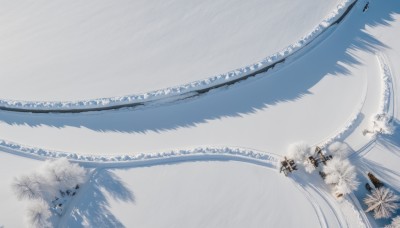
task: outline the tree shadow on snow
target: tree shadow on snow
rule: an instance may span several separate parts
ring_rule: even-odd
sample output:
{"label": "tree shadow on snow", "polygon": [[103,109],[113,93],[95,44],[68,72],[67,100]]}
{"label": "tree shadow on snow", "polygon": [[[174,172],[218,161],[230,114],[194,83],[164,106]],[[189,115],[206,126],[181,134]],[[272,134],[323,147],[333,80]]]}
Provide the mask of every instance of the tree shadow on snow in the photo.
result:
{"label": "tree shadow on snow", "polygon": [[131,190],[127,188],[120,178],[113,173],[107,170],[98,170],[93,176],[88,183],[83,193],[84,194],[74,206],[70,215],[64,215],[68,217],[65,226],[68,227],[82,227],[83,225],[87,227],[125,227],[112,213],[109,209],[110,205],[105,194],[106,193],[115,200],[134,203],[135,199]]}
{"label": "tree shadow on snow", "polygon": [[194,127],[200,124],[226,117],[242,117],[280,103],[297,100],[306,95],[311,94],[310,89],[326,76],[349,76],[351,67],[362,67],[362,62],[351,51],[356,50],[363,50],[370,53],[389,48],[378,39],[365,32],[365,27],[382,25],[389,26],[394,20],[393,14],[400,14],[400,1],[391,0],[384,3],[373,2],[366,13],[362,13],[361,1],[352,11],[332,34],[325,40],[292,63],[288,63],[284,68],[274,73],[267,72],[265,76],[260,75],[229,87],[220,89],[190,100],[183,101],[178,104],[170,104],[159,107],[131,110],[121,110],[95,113],[77,114],[32,114],[0,112],[0,120],[10,125],[27,125],[33,127],[44,125],[60,128],[70,126],[80,128],[87,128],[95,131],[104,132],[144,133],[151,131],[158,132],[182,128]]}
{"label": "tree shadow on snow", "polygon": [[381,145],[383,146],[389,151],[396,155],[400,158],[400,121],[398,120],[394,120],[393,122],[394,130],[393,134],[389,135],[384,135],[380,137]]}

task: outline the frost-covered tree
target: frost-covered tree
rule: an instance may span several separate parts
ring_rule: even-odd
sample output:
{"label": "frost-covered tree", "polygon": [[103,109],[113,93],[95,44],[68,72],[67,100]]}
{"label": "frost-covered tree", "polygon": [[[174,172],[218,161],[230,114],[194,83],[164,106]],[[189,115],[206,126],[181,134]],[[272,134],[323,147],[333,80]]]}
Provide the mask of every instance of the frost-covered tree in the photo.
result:
{"label": "frost-covered tree", "polygon": [[387,226],[384,227],[387,228],[400,228],[400,216],[396,216],[398,217],[393,218],[391,224]]}
{"label": "frost-covered tree", "polygon": [[394,126],[391,124],[390,119],[387,115],[383,113],[384,114],[376,114],[373,118],[373,131],[374,133],[389,134],[393,134],[394,130]]}
{"label": "frost-covered tree", "polygon": [[333,184],[335,192],[337,195],[341,194],[345,195],[350,193],[358,188],[359,182],[357,179],[357,176],[355,168],[348,160],[343,160],[337,157],[335,157],[328,161],[327,160],[327,164],[323,167],[323,171],[326,175],[324,180],[328,184]]}
{"label": "frost-covered tree", "polygon": [[31,227],[40,228],[44,228],[51,227],[49,220],[51,213],[49,209],[49,207],[45,201],[41,200],[35,200],[29,207],[27,211],[27,221],[29,226]]}
{"label": "frost-covered tree", "polygon": [[329,154],[334,155],[332,156],[337,156],[344,159],[345,158],[349,155],[350,151],[350,148],[346,144],[336,141],[329,145],[327,149],[328,149]]}
{"label": "frost-covered tree", "polygon": [[39,187],[40,184],[38,180],[37,180],[35,176],[29,176],[25,175],[20,177],[15,178],[13,183],[12,184],[12,188],[18,199],[37,199],[41,197],[40,186]]}
{"label": "frost-covered tree", "polygon": [[12,185],[15,194],[16,194],[18,199],[38,199],[40,198],[45,200],[49,200],[53,198],[58,190],[52,181],[48,181],[45,177],[37,173],[33,173],[30,175],[25,175],[15,179]]}
{"label": "frost-covered tree", "polygon": [[70,163],[65,157],[57,160],[46,161],[44,165],[39,172],[35,172],[30,175],[26,175],[15,179],[12,188],[19,199],[38,199],[40,198],[47,201],[52,200],[60,190],[65,191],[85,182],[86,176],[86,171],[77,164]]}
{"label": "frost-covered tree", "polygon": [[50,161],[46,161],[41,173],[46,178],[48,182],[53,182],[56,187],[60,190],[64,190],[74,188],[77,184],[81,184],[85,182],[86,175],[86,171],[81,167],[77,164],[71,163],[65,157],[60,159]]}
{"label": "frost-covered tree", "polygon": [[396,195],[390,189],[383,187],[381,187],[376,189],[372,190],[372,193],[367,195],[364,201],[368,207],[366,211],[368,212],[373,211],[374,211],[374,217],[378,219],[381,218],[390,218],[395,211],[399,208],[399,203],[400,197]]}
{"label": "frost-covered tree", "polygon": [[300,142],[296,143],[289,145],[288,150],[288,155],[287,153],[288,158],[292,159],[297,162],[301,163],[307,160],[307,159],[311,154],[311,149],[309,145],[304,142]]}
{"label": "frost-covered tree", "polygon": [[71,190],[78,184],[84,183],[86,176],[86,172],[83,168],[76,164],[70,163],[66,158],[56,160],[46,161],[44,165],[40,170],[29,175],[22,176],[15,179],[12,185],[13,190],[19,199],[24,199],[35,200],[35,201],[28,210],[27,219],[30,227],[50,227],[51,225],[48,219],[51,215],[48,203],[54,200],[61,191]]}

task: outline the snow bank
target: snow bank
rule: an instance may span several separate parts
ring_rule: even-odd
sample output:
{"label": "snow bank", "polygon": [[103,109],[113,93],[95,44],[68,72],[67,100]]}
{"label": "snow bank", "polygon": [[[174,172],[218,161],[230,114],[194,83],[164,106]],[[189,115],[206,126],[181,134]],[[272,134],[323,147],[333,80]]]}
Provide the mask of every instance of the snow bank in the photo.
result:
{"label": "snow bank", "polygon": [[281,51],[273,54],[258,62],[248,66],[234,70],[224,74],[210,77],[206,79],[174,87],[148,92],[143,94],[122,96],[121,97],[101,98],[89,100],[57,102],[38,102],[7,100],[0,100],[0,109],[4,110],[13,111],[40,112],[74,112],[95,111],[113,109],[125,107],[132,107],[147,104],[153,102],[168,102],[180,99],[184,97],[197,95],[222,86],[228,85],[266,71],[278,64],[284,62],[286,58],[291,57],[309,44],[332,26],[342,21],[345,16],[347,15],[358,0],[345,0],[338,5],[336,9],[332,12],[318,25],[308,34],[301,38],[296,42],[290,45]]}
{"label": "snow bank", "polygon": [[382,55],[377,55],[377,57],[379,64],[381,73],[382,81],[382,92],[380,104],[378,112],[378,114],[387,113],[389,112],[389,104],[392,84],[391,80],[392,76],[391,71],[389,66],[384,59]]}
{"label": "snow bank", "polygon": [[390,69],[383,56],[377,54],[377,58],[380,66],[382,81],[382,87],[381,92],[382,90],[380,105],[377,113],[373,116],[372,121],[373,126],[372,127],[372,131],[374,134],[379,133],[388,134],[392,134],[394,130],[391,121],[394,113],[389,113],[390,106],[389,102],[390,102],[392,84],[391,80],[392,76]]}
{"label": "snow bank", "polygon": [[87,155],[79,155],[74,153],[70,153],[58,151],[47,150],[38,148],[22,146],[22,145],[2,140],[0,140],[0,146],[4,151],[24,156],[28,156],[44,160],[50,158],[66,158],[70,160],[82,163],[100,163],[111,166],[143,162],[148,165],[166,162],[175,162],[188,160],[215,159],[233,159],[261,164],[266,164],[276,168],[278,167],[279,156],[274,154],[246,149],[225,147],[221,148],[216,148],[208,147],[184,150],[180,150],[149,154],[142,153],[134,155],[105,156]]}

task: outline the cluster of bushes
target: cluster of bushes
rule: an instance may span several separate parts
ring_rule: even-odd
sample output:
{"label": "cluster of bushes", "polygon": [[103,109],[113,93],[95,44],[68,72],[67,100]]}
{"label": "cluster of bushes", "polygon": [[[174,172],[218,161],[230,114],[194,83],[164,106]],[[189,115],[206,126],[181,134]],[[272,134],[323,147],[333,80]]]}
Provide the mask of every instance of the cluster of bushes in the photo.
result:
{"label": "cluster of bushes", "polygon": [[[357,178],[357,173],[355,168],[349,161],[348,156],[350,152],[350,148],[346,144],[338,142],[334,142],[325,149],[317,148],[313,151],[310,146],[303,142],[299,142],[289,146],[287,158],[293,160],[298,164],[303,166],[306,172],[311,173],[319,169],[319,173],[326,183],[331,186],[336,196],[339,197],[350,193],[356,190],[360,183]],[[392,217],[400,206],[400,197],[388,188],[384,187],[382,183],[374,176],[370,172],[368,175],[374,185],[373,189],[369,184],[365,185],[370,192],[366,197],[364,201],[367,206],[367,212],[373,212],[376,219],[387,218],[385,219]],[[384,228],[400,228],[400,216],[393,218],[392,223]],[[380,128],[380,131],[389,131],[389,128]]]}
{"label": "cluster of bushes", "polygon": [[373,118],[373,131],[376,135],[376,133],[387,134],[393,134],[394,130],[394,126],[391,124],[390,119],[386,114],[376,114]]}
{"label": "cluster of bushes", "polygon": [[28,209],[27,220],[30,226],[37,227],[50,227],[49,219],[52,214],[50,210],[50,202],[62,197],[63,193],[68,191],[85,182],[86,178],[86,172],[83,168],[76,164],[71,163],[65,158],[54,160],[47,160],[39,170],[28,175],[25,175],[15,178],[12,187],[16,195],[20,200],[24,199],[32,201]]}
{"label": "cluster of bushes", "polygon": [[318,148],[315,152],[312,151],[310,146],[303,142],[299,142],[289,146],[288,157],[289,159],[293,159],[296,163],[303,165],[307,172],[311,173],[318,169],[318,164],[323,164],[322,168],[319,168],[319,172],[326,183],[332,186],[336,196],[341,196],[350,193],[358,188],[359,182],[357,179],[356,169],[349,161],[347,157],[349,153],[349,149],[345,143],[335,142],[330,145],[324,152]]}
{"label": "cluster of bushes", "polygon": [[391,122],[391,121],[390,117],[386,114],[384,113],[380,113],[382,114],[377,114],[372,117],[372,124],[371,129],[365,129],[363,132],[364,136],[365,135],[368,133],[370,133],[374,135],[379,134],[387,134],[389,135],[394,133],[395,128]]}

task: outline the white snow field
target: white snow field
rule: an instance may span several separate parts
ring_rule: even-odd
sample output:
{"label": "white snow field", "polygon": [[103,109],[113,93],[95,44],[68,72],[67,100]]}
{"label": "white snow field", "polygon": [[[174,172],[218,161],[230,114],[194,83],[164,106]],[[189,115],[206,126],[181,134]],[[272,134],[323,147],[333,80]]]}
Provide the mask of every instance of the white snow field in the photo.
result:
{"label": "white snow field", "polygon": [[[124,226],[129,227],[257,227],[273,224],[277,227],[319,227],[320,225],[312,203],[303,192],[296,188],[296,184],[280,175],[274,170],[270,170],[266,167],[234,161],[227,162],[221,161],[204,161],[200,162],[194,162],[126,169],[97,170],[83,195],[71,210],[71,215],[63,219],[60,224],[72,227],[97,227],[101,226],[114,227]],[[302,213],[297,209],[302,207]]]}
{"label": "white snow field", "polygon": [[[30,113],[0,110],[0,213],[0,227],[24,227],[25,201],[19,201],[10,189],[13,178],[33,171],[41,164],[40,160],[65,157],[89,170],[89,178],[61,215],[54,215],[51,222],[54,227],[366,227],[385,227],[391,219],[375,219],[362,200],[366,195],[367,172],[371,172],[396,194],[400,194],[400,111],[399,107],[400,71],[398,64],[400,60],[400,0],[370,1],[368,11],[362,12],[367,1],[359,0],[340,23],[332,26],[293,56],[269,71],[229,86],[213,90],[198,96],[132,108],[80,113]],[[143,28],[143,34],[134,34],[132,28],[123,25],[144,26],[129,22],[135,15],[127,14],[133,5],[124,8],[114,3],[102,1],[94,7],[89,3],[69,2],[63,8],[57,8],[61,3],[46,3],[47,7],[36,11],[43,1],[22,6],[18,11],[38,16],[28,22],[36,26],[14,33],[21,37],[11,41],[9,34],[0,36],[19,46],[16,50],[28,49],[35,52],[22,58],[22,52],[16,52],[8,57],[1,54],[0,63],[4,72],[17,69],[15,78],[5,75],[0,92],[0,103],[10,100],[53,100],[57,102],[132,94],[183,84],[256,62],[297,41],[338,8],[339,2],[235,2],[220,5],[210,1],[193,8],[186,2],[173,2],[183,7],[178,9],[169,4],[154,7],[155,1],[146,6],[159,13],[154,18],[153,33]],[[203,28],[183,27],[165,27],[166,17],[172,17],[171,26],[183,14],[194,23],[210,14],[240,26],[249,39],[261,39],[266,41],[254,42],[253,52],[243,53],[235,52],[248,49],[237,44],[238,36],[226,43],[217,39],[206,55],[199,54],[186,61],[167,57],[158,64],[131,51],[127,36],[132,35],[134,39],[157,36],[162,38],[153,49],[155,55],[175,47],[165,38],[171,36],[167,30],[176,31],[178,39],[189,39]],[[345,142],[350,148],[349,160],[355,167],[360,184],[356,191],[338,199],[330,185],[325,184],[317,172],[307,173],[302,166],[287,177],[279,172],[280,162],[287,153],[288,145],[299,141],[324,147],[335,141]],[[130,77],[130,72],[141,72],[128,62],[117,61],[134,58],[157,67],[142,66],[145,71],[155,69],[150,77]],[[4,18],[17,16],[10,11],[19,2],[4,4]],[[159,71],[180,73],[158,83]],[[195,59],[197,64],[207,64],[207,71],[201,72],[189,62]],[[39,26],[37,22],[56,15],[64,16]],[[89,79],[78,74],[93,70],[100,74],[87,74],[93,84],[82,82]],[[269,32],[248,25],[271,26]],[[4,43],[0,46],[12,53],[13,45]],[[27,80],[15,89],[12,80]],[[105,34],[107,29],[114,32],[95,40],[94,35]],[[376,120],[376,114],[386,117],[387,123]],[[19,18],[22,28],[28,20],[28,16]],[[106,16],[123,15],[112,20],[106,23]],[[222,39],[233,36],[229,33],[215,35]],[[12,31],[12,22],[0,31]],[[232,14],[222,15],[227,4]],[[203,51],[208,49],[196,44],[191,47]],[[43,66],[50,62],[57,63],[51,69]],[[258,53],[261,43],[268,52]],[[85,52],[88,58],[73,58]],[[66,59],[77,66],[69,69]],[[90,11],[93,20],[84,20]],[[93,48],[105,42],[104,49]],[[70,37],[61,37],[62,32],[70,33]],[[78,26],[85,35],[79,38]],[[193,48],[181,53],[196,53]],[[294,23],[304,16],[303,24]],[[53,71],[66,76],[54,77]],[[43,80],[34,77],[35,72],[40,74]],[[66,46],[56,46],[61,39]],[[144,85],[134,84],[131,80],[140,81]],[[42,45],[28,46],[33,41]],[[47,45],[42,36],[49,36]],[[62,21],[64,27],[54,26]],[[37,51],[43,47],[48,53]],[[223,28],[231,31],[227,23]],[[42,85],[45,78],[52,79]],[[11,103],[17,107],[23,103]],[[205,42],[211,37],[204,35]],[[103,27],[94,26],[103,22]],[[242,40],[250,45],[251,40]],[[33,73],[29,77],[24,71]],[[399,209],[393,215],[400,215]]]}
{"label": "white snow field", "polygon": [[[0,28],[0,52],[1,77],[0,94],[1,99],[46,101],[55,100],[73,100],[127,95],[146,92],[187,83],[220,74],[255,63],[274,53],[280,51],[309,33],[335,8],[339,0],[320,1],[316,0],[300,1],[263,1],[259,0],[241,1],[200,1],[170,0],[164,1],[148,0],[115,2],[103,0],[82,2],[76,0],[63,2],[59,1],[52,2],[43,0],[32,2],[12,1],[1,4],[0,19],[5,25]],[[312,8],[314,13],[307,13]]]}
{"label": "white snow field", "polygon": [[19,201],[12,190],[11,185],[15,177],[25,174],[28,174],[36,169],[42,162],[37,160],[9,154],[1,148],[0,149],[1,154],[0,159],[0,200],[1,204],[0,209],[0,227],[25,227],[26,224],[24,220],[25,210],[28,205],[28,201]]}
{"label": "white snow field", "polygon": [[284,63],[281,67],[232,86],[207,93],[202,96],[171,104],[139,109],[76,114],[17,114],[9,112],[0,112],[0,137],[8,140],[38,147],[85,154],[99,154],[103,155],[135,153],[156,152],[207,146],[219,147],[224,146],[239,147],[284,154],[288,144],[295,141],[304,140],[311,144],[321,144],[336,136],[349,126],[358,115],[365,125],[370,123],[369,119],[375,114],[379,106],[381,78],[377,52],[385,52],[387,46],[395,45],[395,39],[384,44],[375,38],[377,32],[382,36],[395,37],[396,28],[384,24],[364,29],[366,23],[376,23],[375,20],[388,12],[374,8],[364,15],[358,5],[330,36],[320,38],[321,42],[296,60]]}

